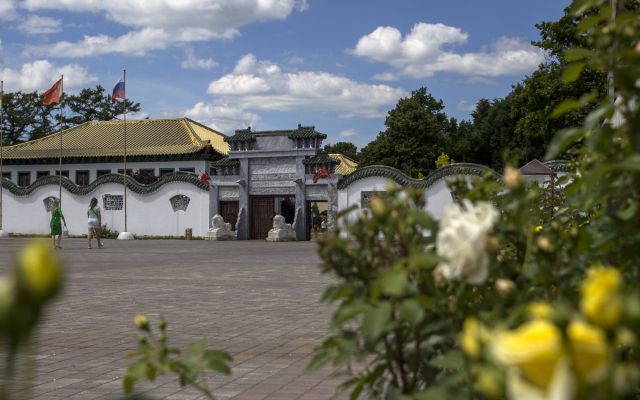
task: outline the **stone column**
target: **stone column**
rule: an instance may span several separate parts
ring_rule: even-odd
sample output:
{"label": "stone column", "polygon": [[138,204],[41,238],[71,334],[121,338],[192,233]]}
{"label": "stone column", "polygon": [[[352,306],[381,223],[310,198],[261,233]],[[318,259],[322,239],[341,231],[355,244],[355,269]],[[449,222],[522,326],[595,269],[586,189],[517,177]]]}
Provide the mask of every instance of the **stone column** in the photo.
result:
{"label": "stone column", "polygon": [[327,223],[327,230],[333,230],[335,219],[338,212],[338,196],[337,183],[342,179],[342,175],[340,175],[331,177],[331,181],[328,185],[328,200]]}
{"label": "stone column", "polygon": [[297,218],[296,219],[294,229],[296,232],[296,236],[299,241],[307,240],[306,239],[307,209],[306,208],[306,187],[305,166],[302,162],[305,157],[296,157],[296,178],[300,178],[301,183],[296,185],[295,199],[296,205],[295,204]]}
{"label": "stone column", "polygon": [[281,215],[282,214],[281,209],[281,204],[282,198],[278,197],[275,197],[274,200],[274,211],[277,215]]}
{"label": "stone column", "polygon": [[219,206],[219,188],[216,184],[211,184],[209,191],[209,216],[208,223],[209,229],[212,228],[212,220],[213,216],[220,213]]}
{"label": "stone column", "polygon": [[249,194],[250,190],[249,169],[249,159],[240,159],[239,178],[240,181],[244,181],[244,185],[240,184],[239,187],[239,214],[236,228],[238,232],[237,235],[237,239],[242,240],[249,240],[251,235],[249,223],[250,219],[251,211],[250,199]]}

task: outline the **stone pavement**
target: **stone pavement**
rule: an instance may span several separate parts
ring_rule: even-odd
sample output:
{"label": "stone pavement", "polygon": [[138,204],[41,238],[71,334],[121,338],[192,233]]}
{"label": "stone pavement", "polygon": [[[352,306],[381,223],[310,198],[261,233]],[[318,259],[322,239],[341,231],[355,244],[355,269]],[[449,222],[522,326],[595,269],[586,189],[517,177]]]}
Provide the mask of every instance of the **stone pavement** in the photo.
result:
{"label": "stone pavement", "polygon": [[[214,242],[204,241],[125,241],[107,240],[105,249],[86,249],[86,239],[63,239],[60,253],[67,261],[67,277],[63,295],[50,305],[36,335],[35,362],[23,363],[23,368],[36,370],[29,396],[33,399],[123,399],[122,379],[126,366],[133,361],[124,357],[136,348],[134,314],[145,314],[155,328],[159,313],[167,318],[169,344],[182,348],[204,336],[209,338],[208,347],[229,352],[233,358],[231,376],[215,375],[208,379],[216,399],[329,399],[343,379],[334,377],[330,368],[304,375],[303,370],[312,357],[311,352],[327,335],[331,309],[318,301],[330,278],[320,274],[314,242],[269,243],[261,241]],[[158,376],[155,381],[136,384],[135,392],[147,399],[188,399],[205,398],[193,389],[181,390],[176,376]],[[29,239],[9,238],[0,241],[0,273],[10,268],[16,253]]]}

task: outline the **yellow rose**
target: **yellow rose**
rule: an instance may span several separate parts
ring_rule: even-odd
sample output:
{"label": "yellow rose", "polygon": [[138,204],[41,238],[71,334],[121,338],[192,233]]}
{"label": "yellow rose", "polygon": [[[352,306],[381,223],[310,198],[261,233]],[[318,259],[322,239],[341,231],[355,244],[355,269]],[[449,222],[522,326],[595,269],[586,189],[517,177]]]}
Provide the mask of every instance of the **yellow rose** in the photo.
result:
{"label": "yellow rose", "polygon": [[622,282],[622,277],[619,271],[615,269],[600,266],[589,269],[586,277],[582,282],[580,288],[580,309],[589,321],[605,328],[612,328],[616,326],[622,317],[623,311],[623,299],[620,293]]}
{"label": "yellow rose", "polygon": [[538,226],[534,229],[536,233],[538,233],[542,231],[543,227],[542,226]]}
{"label": "yellow rose", "polygon": [[501,373],[493,368],[482,367],[477,370],[476,377],[476,382],[479,389],[490,398],[499,399],[504,396],[504,378]]}
{"label": "yellow rose", "polygon": [[486,328],[478,321],[476,317],[471,316],[466,318],[464,322],[462,331],[459,338],[460,346],[465,353],[470,357],[478,360],[481,356],[483,346],[490,338],[489,334]]}
{"label": "yellow rose", "polygon": [[61,269],[60,262],[56,255],[45,242],[39,241],[34,241],[27,245],[20,254],[18,260],[18,281],[20,286],[24,288],[28,300],[38,303],[42,302],[56,293],[60,285],[61,279]]}
{"label": "yellow rose", "polygon": [[508,367],[516,367],[529,382],[541,389],[546,390],[553,376],[556,367],[559,361],[563,357],[562,334],[557,327],[547,320],[539,319],[523,324],[517,330],[499,332],[495,337],[492,346],[492,354],[498,363]]}
{"label": "yellow rose", "polygon": [[605,333],[600,327],[592,325],[579,321],[572,321],[567,328],[567,336],[569,340],[572,354],[577,370],[586,382],[592,384],[601,382],[606,376],[606,370],[608,354],[608,346]]}
{"label": "yellow rose", "polygon": [[532,319],[539,319],[552,320],[552,308],[547,302],[543,301],[538,301],[530,304],[527,309],[527,312]]}

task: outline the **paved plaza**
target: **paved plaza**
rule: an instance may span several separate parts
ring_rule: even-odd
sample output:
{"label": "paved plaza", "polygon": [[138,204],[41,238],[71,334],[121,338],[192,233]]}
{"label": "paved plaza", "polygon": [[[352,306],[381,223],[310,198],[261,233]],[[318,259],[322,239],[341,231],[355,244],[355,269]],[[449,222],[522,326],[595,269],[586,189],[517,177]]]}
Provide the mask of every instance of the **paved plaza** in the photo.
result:
{"label": "paved plaza", "polygon": [[[328,332],[331,308],[318,300],[331,279],[320,274],[315,242],[269,243],[262,241],[223,242],[163,240],[125,241],[107,240],[105,249],[87,249],[86,239],[63,239],[60,253],[67,263],[66,282],[62,295],[49,305],[36,335],[35,362],[31,363],[36,371],[30,394],[32,399],[123,399],[122,378],[128,364],[133,362],[125,356],[136,348],[134,314],[145,314],[155,328],[159,313],[167,318],[169,343],[180,348],[205,336],[209,338],[209,348],[227,351],[233,356],[232,376],[212,375],[208,381],[217,399],[329,399],[343,378],[336,378],[329,367],[310,375],[302,372],[312,357],[312,349],[321,343]],[[135,393],[147,399],[188,399],[205,398],[193,389],[181,390],[176,375],[167,375],[136,385]],[[10,269],[16,253],[29,239],[9,238],[0,241],[0,272]]]}

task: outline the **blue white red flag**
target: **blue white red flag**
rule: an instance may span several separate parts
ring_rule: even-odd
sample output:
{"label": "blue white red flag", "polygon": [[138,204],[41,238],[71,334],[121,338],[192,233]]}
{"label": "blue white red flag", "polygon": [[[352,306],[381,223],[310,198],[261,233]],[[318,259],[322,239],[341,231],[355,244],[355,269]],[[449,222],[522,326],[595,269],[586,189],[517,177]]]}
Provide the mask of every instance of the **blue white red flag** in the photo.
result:
{"label": "blue white red flag", "polygon": [[124,99],[125,84],[124,77],[124,75],[116,84],[114,87],[113,92],[112,99],[112,103],[115,103],[116,98]]}
{"label": "blue white red flag", "polygon": [[285,199],[290,206],[293,207],[295,206],[295,199],[290,197],[286,197]]}

